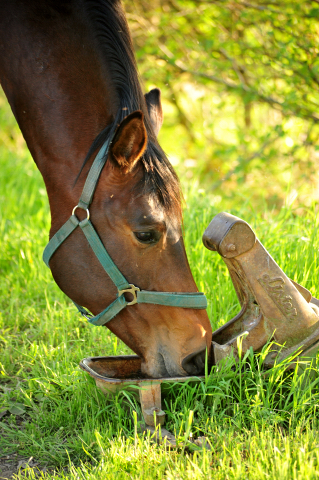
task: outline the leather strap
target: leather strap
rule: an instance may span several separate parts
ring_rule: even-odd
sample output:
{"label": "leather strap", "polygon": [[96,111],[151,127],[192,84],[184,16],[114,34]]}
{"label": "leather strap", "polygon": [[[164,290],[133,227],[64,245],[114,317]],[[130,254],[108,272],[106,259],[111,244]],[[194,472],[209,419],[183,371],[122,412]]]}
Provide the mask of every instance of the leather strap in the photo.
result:
{"label": "leather strap", "polygon": [[106,162],[108,152],[111,142],[109,138],[103,145],[96,156],[88,174],[78,205],[78,207],[84,209],[88,209],[92,201],[93,197],[99,177],[104,166]]}
{"label": "leather strap", "polygon": [[43,255],[43,260],[49,268],[49,261],[52,256],[59,247],[64,241],[75,229],[79,225],[79,221],[75,215],[71,215],[67,222],[62,226],[50,240],[44,250]]}

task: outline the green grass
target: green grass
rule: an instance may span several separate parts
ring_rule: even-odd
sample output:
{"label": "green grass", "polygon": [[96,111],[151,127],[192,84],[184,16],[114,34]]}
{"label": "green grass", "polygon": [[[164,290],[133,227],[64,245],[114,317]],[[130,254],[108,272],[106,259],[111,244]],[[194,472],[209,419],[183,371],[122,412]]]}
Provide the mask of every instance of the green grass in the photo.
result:
{"label": "green grass", "polygon": [[[86,356],[130,353],[128,348],[106,329],[90,326],[77,313],[70,300],[61,293],[41,259],[43,248],[48,240],[49,222],[49,209],[43,182],[29,155],[22,146],[17,153],[8,143],[0,148],[0,299],[0,411],[9,409],[13,412],[0,420],[0,455],[16,452],[27,457],[32,456],[41,464],[51,468],[43,477],[48,478],[89,479],[164,478],[170,480],[191,478],[234,479],[313,479],[319,476],[319,449],[318,418],[319,392],[317,380],[303,384],[303,376],[285,373],[285,367],[279,364],[265,374],[262,365],[265,352],[254,358],[251,352],[237,366],[231,361],[215,369],[207,380],[196,385],[182,384],[168,388],[163,402],[167,415],[167,428],[176,434],[181,447],[175,451],[153,444],[147,436],[137,436],[132,411],[140,409],[131,396],[121,394],[109,401],[96,389],[94,382],[78,366],[80,360]],[[319,246],[317,210],[315,206],[298,216],[290,205],[275,213],[267,210],[256,212],[244,198],[231,212],[243,218],[252,225],[261,241],[288,275],[311,290],[314,295],[318,294],[319,274],[317,258]],[[186,244],[190,262],[198,286],[207,293],[209,301],[208,311],[214,330],[238,312],[238,303],[226,268],[217,254],[205,250],[201,243],[201,236],[212,217],[222,209],[213,195],[209,197],[195,184],[184,189],[187,206],[184,219]],[[185,447],[190,436],[206,435],[212,447],[211,451]],[[35,478],[35,472],[29,471],[30,478]]]}

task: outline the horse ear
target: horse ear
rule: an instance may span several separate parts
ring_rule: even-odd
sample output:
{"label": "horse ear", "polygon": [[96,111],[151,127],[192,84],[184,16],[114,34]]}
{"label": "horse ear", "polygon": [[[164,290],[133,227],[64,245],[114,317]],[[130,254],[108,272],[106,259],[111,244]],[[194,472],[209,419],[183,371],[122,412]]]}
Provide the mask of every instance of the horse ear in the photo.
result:
{"label": "horse ear", "polygon": [[159,88],[154,88],[149,92],[145,94],[145,98],[147,105],[148,111],[153,128],[156,135],[157,136],[159,132],[163,122],[163,113],[161,103],[161,92]]}
{"label": "horse ear", "polygon": [[143,122],[144,114],[140,111],[135,111],[124,119],[119,126],[116,132],[110,148],[110,159],[116,166],[120,167],[124,174],[131,171],[134,166],[143,154],[147,145],[147,133]]}

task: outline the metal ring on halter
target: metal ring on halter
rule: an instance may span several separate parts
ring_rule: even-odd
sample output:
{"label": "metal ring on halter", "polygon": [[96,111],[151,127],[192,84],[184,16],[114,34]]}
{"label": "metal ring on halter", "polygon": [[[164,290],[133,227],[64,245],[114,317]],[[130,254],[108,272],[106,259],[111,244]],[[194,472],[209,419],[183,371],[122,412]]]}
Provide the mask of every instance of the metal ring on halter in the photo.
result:
{"label": "metal ring on halter", "polygon": [[87,218],[88,221],[90,217],[90,213],[88,209],[84,209],[84,208],[78,206],[80,205],[77,205],[73,208],[72,213],[72,215],[74,215],[77,208],[82,208],[84,210],[86,210]]}
{"label": "metal ring on halter", "polygon": [[134,299],[130,302],[127,302],[127,306],[133,305],[137,303],[137,292],[141,291],[139,290],[141,289],[132,284],[128,284],[130,285],[130,288],[126,289],[123,289],[118,291],[118,294],[119,298],[122,294],[127,293],[128,293],[132,294],[133,298]]}

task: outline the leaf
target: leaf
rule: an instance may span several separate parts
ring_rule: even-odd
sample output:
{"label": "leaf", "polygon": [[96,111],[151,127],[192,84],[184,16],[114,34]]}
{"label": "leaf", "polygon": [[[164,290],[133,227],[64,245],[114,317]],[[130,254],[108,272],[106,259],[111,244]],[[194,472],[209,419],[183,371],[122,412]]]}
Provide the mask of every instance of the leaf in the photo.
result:
{"label": "leaf", "polygon": [[41,402],[45,401],[46,397],[42,394],[40,393],[35,395],[35,399],[39,402]]}
{"label": "leaf", "polygon": [[319,18],[319,9],[317,8],[312,8],[309,13],[309,16],[313,18]]}
{"label": "leaf", "polygon": [[26,413],[25,406],[23,404],[17,403],[16,403],[9,408],[9,412],[14,415],[22,415]]}

